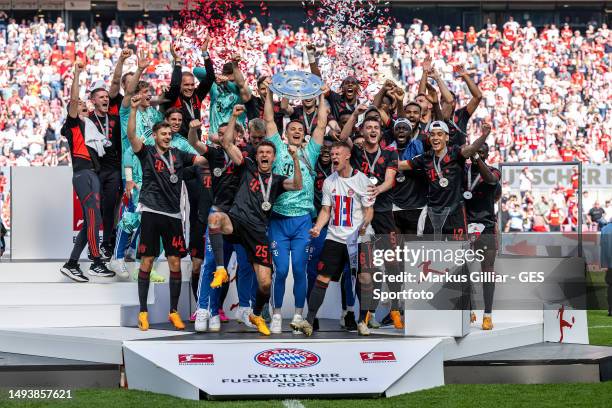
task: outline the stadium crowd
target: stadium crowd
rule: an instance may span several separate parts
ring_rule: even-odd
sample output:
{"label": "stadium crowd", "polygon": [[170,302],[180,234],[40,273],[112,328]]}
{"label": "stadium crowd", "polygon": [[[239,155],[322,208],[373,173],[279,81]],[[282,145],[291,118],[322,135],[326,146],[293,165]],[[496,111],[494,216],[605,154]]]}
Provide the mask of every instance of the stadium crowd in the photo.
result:
{"label": "stadium crowd", "polygon": [[[468,125],[468,134],[476,138],[483,122],[490,121],[493,128],[488,140],[491,149],[489,163],[510,162],[576,160],[591,163],[609,163],[612,155],[612,125],[610,85],[612,81],[611,63],[612,37],[607,26],[594,27],[590,25],[582,32],[567,25],[558,28],[553,24],[537,29],[529,22],[523,27],[511,18],[502,27],[489,23],[482,30],[471,27],[443,27],[436,31],[416,18],[411,24],[398,23],[393,27],[379,26],[373,33],[371,46],[361,48],[370,71],[362,81],[363,96],[373,96],[386,78],[392,78],[405,86],[407,101],[416,97],[426,55],[430,55],[441,78],[458,98],[458,106],[464,106],[471,97],[468,87],[458,78],[454,68],[461,63],[482,91],[482,100]],[[65,118],[74,58],[86,61],[87,75],[82,75],[82,90],[99,80],[108,82],[124,46],[148,49],[154,61],[144,74],[159,95],[164,85],[169,83],[172,70],[171,42],[184,31],[177,21],[139,21],[132,27],[122,27],[113,21],[107,28],[98,24],[91,28],[82,22],[76,27],[68,27],[60,18],[52,22],[38,17],[18,22],[0,11],[0,166],[54,166],[71,164],[68,142],[59,132]],[[275,27],[262,25],[255,18],[234,29],[243,59],[243,71],[252,86],[260,75],[289,69],[308,70],[306,43],[314,43],[322,73],[331,85],[339,85],[340,78],[333,78],[335,47],[330,47],[329,34],[315,27],[310,31],[302,27],[294,28],[285,23]],[[529,204],[523,199],[521,206],[524,228],[530,231],[537,221],[529,221]],[[136,70],[136,58],[134,54],[124,62],[124,72]],[[204,131],[208,122],[208,99],[202,106]],[[572,209],[567,201],[562,207],[566,214]]]}

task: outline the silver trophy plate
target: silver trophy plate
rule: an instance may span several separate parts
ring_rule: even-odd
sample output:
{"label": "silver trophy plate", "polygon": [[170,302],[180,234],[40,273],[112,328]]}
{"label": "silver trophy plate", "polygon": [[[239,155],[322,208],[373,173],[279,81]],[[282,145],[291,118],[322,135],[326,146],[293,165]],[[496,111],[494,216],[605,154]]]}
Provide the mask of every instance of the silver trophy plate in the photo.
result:
{"label": "silver trophy plate", "polygon": [[284,71],[278,73],[273,76],[269,87],[274,94],[291,99],[310,99],[316,97],[322,93],[321,87],[324,85],[321,78],[311,73],[302,71]]}

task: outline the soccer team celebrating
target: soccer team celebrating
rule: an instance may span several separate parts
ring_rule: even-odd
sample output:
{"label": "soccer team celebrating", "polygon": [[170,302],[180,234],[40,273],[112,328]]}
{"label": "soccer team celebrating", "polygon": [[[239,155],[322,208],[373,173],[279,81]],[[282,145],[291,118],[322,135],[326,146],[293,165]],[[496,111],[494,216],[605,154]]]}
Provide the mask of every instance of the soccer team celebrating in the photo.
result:
{"label": "soccer team celebrating", "polygon": [[[286,98],[273,95],[270,76],[259,77],[255,96],[239,67],[240,57],[235,55],[216,73],[205,38],[200,48],[204,64],[189,71],[181,66],[180,48],[173,46],[174,66],[171,82],[162,95],[153,97],[150,84],[140,78],[152,62],[144,52],[139,52],[137,72],[122,74],[123,62],[133,51],[124,49],[108,91],[103,83],[93,84],[88,91],[93,112],[80,97],[79,76],[84,66],[76,61],[67,118],[62,131],[69,141],[73,164],[73,186],[83,208],[84,225],[76,239],[72,254],[60,272],[77,282],[89,281],[77,263],[86,244],[92,259],[89,276],[129,278],[125,260],[132,248],[141,262],[137,274],[140,311],[137,324],[142,331],[149,328],[147,301],[150,282],[164,280],[153,270],[162,248],[169,264],[170,321],[177,330],[186,328],[177,310],[181,291],[181,258],[190,255],[192,268],[191,287],[198,308],[192,317],[197,332],[220,331],[230,277],[227,270],[233,252],[237,261],[238,320],[265,335],[282,333],[283,325],[281,314],[289,269],[293,274],[294,315],[289,327],[308,336],[318,329],[317,314],[324,301],[329,282],[340,281],[342,304],[341,327],[365,336],[384,323],[403,329],[402,305],[394,301],[387,316],[379,323],[374,315],[379,303],[374,298],[372,250],[380,242],[387,247],[408,236],[421,240],[427,233],[446,240],[470,240],[475,249],[484,249],[483,271],[493,271],[496,252],[496,226],[495,203],[501,194],[499,170],[487,165],[489,124],[483,124],[481,135],[470,143],[466,125],[483,95],[461,65],[455,71],[473,95],[467,106],[456,108],[456,99],[426,58],[417,98],[406,102],[403,88],[387,80],[371,102],[361,99],[359,78],[345,77],[337,93],[324,84],[320,96],[291,104]],[[490,330],[494,285],[485,283],[483,330]],[[202,138],[202,105],[206,97],[210,98],[208,138]],[[306,47],[312,73],[319,75],[314,46]],[[400,274],[400,264],[388,262],[384,267],[387,274]],[[269,327],[263,315],[266,304],[270,311]],[[389,287],[390,291],[402,290],[398,283]],[[104,233],[100,244],[98,230],[102,224]],[[360,310],[354,312],[357,297]]]}

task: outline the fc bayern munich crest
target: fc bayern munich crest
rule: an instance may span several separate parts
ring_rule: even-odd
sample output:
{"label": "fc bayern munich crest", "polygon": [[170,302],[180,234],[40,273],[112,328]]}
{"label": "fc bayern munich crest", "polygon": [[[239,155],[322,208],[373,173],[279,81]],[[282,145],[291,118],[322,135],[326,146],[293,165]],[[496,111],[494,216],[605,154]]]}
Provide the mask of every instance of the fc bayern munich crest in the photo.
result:
{"label": "fc bayern munich crest", "polygon": [[263,351],[255,355],[255,361],[259,364],[270,368],[289,369],[295,369],[311,367],[317,364],[321,361],[321,358],[316,354],[307,350],[291,348],[277,348]]}

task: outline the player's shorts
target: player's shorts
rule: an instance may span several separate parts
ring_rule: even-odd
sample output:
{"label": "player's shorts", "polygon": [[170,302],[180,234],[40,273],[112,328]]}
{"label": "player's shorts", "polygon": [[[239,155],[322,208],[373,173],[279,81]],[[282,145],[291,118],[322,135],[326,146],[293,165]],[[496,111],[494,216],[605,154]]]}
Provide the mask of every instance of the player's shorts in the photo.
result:
{"label": "player's shorts", "polygon": [[371,224],[374,231],[376,235],[385,234],[390,234],[398,232],[392,211],[377,212],[375,211]]}
{"label": "player's shorts", "polygon": [[[445,239],[456,241],[468,240],[466,214],[464,206],[459,206],[448,214],[441,231],[442,239],[447,238]],[[434,235],[434,227],[428,214],[425,224],[424,233],[426,235]]]}
{"label": "player's shorts", "polygon": [[[317,274],[330,277],[332,281],[339,281],[344,270],[345,265],[350,262],[350,257],[347,245],[333,240],[326,239],[323,246],[317,267]],[[357,273],[372,272],[372,246],[369,242],[362,244],[358,244],[358,256]]]}
{"label": "player's shorts", "polygon": [[393,215],[396,226],[400,234],[408,235],[412,235],[416,236],[418,232],[418,224],[420,216],[423,210],[421,209],[407,209],[405,210],[393,211]]}
{"label": "player's shorts", "polygon": [[249,262],[272,268],[272,258],[269,246],[268,238],[266,233],[261,231],[257,231],[249,228],[237,219],[230,217],[233,231],[231,235],[225,237],[230,241],[228,242],[240,244],[245,248]]}
{"label": "player's shorts", "polygon": [[204,226],[196,216],[195,220],[190,222],[190,234],[189,251],[191,258],[205,259],[205,230]]}
{"label": "player's shorts", "polygon": [[181,258],[187,255],[186,245],[183,233],[182,223],[180,219],[171,217],[165,215],[143,211],[141,218],[141,228],[140,241],[138,247],[138,256],[145,257],[151,256],[155,257],[159,256],[160,250],[160,237],[164,248],[166,256],[176,256]]}

